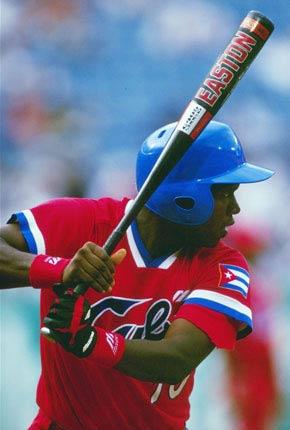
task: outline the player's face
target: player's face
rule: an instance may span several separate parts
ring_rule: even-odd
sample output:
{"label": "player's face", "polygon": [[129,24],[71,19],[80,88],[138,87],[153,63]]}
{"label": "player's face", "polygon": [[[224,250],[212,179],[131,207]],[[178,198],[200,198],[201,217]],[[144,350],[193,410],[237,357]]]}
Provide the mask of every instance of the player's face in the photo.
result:
{"label": "player's face", "polygon": [[186,227],[186,247],[212,247],[216,245],[220,239],[226,236],[227,232],[227,227],[234,224],[234,220],[233,216],[239,213],[240,209],[235,197],[234,193],[238,188],[239,185],[235,184],[217,184],[212,187],[212,191],[215,203],[215,205],[213,213],[209,220],[204,224],[196,227]]}

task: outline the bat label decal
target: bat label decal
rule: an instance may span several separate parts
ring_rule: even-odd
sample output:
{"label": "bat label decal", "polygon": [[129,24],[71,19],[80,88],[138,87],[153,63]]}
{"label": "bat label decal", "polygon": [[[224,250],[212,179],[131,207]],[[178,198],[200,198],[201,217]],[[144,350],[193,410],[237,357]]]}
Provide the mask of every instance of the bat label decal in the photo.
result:
{"label": "bat label decal", "polygon": [[187,134],[190,134],[196,125],[200,120],[206,111],[206,109],[195,101],[191,100],[178,124],[177,129],[182,131]]}
{"label": "bat label decal", "polygon": [[201,87],[198,91],[195,97],[203,102],[208,106],[212,108],[220,98],[222,94],[234,77],[236,72],[238,73],[242,64],[246,61],[252,49],[257,43],[256,39],[242,31],[238,31],[224,52],[211,71]]}

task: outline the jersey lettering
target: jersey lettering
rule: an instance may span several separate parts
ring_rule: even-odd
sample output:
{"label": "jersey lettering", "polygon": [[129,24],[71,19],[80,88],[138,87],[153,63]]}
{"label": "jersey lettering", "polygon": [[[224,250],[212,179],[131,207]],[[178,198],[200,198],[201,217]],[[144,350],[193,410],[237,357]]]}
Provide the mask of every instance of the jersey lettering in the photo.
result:
{"label": "jersey lettering", "polygon": [[[140,325],[132,323],[126,323],[114,329],[114,331],[122,335],[127,339],[138,339],[159,340],[163,338],[170,325],[168,320],[172,310],[172,306],[169,300],[165,299],[160,299],[151,305],[145,314],[144,323]],[[110,312],[118,316],[124,316],[133,308],[154,299],[132,299],[113,296],[111,297],[107,297],[92,305],[90,319],[93,326],[99,319],[105,312]]]}
{"label": "jersey lettering", "polygon": [[92,325],[107,311],[119,316],[124,316],[134,307],[151,300],[152,299],[134,299],[118,297],[114,296],[110,296],[103,299],[97,302],[91,306],[92,312],[91,311]]}

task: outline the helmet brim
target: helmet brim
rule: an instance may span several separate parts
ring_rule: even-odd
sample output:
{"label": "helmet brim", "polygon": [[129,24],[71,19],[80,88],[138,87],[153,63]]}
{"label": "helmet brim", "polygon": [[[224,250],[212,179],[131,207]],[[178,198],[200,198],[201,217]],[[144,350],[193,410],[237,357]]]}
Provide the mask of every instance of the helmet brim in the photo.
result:
{"label": "helmet brim", "polygon": [[266,180],[271,177],[274,173],[274,171],[251,164],[246,162],[241,165],[235,169],[228,172],[220,176],[210,178],[212,183],[253,183],[262,181]]}

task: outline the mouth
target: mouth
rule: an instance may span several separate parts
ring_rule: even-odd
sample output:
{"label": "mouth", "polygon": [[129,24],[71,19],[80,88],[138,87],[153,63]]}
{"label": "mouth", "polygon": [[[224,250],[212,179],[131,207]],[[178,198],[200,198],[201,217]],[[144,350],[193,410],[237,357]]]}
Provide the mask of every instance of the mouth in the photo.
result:
{"label": "mouth", "polygon": [[225,237],[228,233],[228,228],[233,225],[234,225],[235,221],[234,223],[234,220],[224,225],[222,229],[222,233],[221,237]]}

